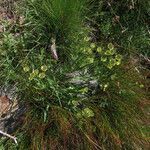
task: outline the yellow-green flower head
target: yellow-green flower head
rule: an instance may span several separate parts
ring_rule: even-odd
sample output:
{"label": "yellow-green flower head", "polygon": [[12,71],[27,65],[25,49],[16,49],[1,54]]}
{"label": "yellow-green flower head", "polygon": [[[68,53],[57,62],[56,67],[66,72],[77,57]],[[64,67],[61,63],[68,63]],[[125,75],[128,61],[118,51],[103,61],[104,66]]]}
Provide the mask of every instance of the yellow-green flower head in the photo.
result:
{"label": "yellow-green flower head", "polygon": [[122,55],[118,54],[115,56],[116,61],[117,60],[121,60],[122,59]]}
{"label": "yellow-green flower head", "polygon": [[120,65],[121,64],[121,60],[116,60],[116,65]]}
{"label": "yellow-green flower head", "polygon": [[134,84],[138,85],[140,83],[137,82]]}
{"label": "yellow-green flower head", "polygon": [[82,88],[82,89],[78,91],[81,92],[83,94],[84,94],[88,92],[88,87],[84,87],[86,88]]}
{"label": "yellow-green flower head", "polygon": [[32,80],[33,78],[31,76],[27,79]]}
{"label": "yellow-green flower head", "polygon": [[110,51],[111,55],[113,55],[117,52],[116,51],[115,49],[111,49]]}
{"label": "yellow-green flower head", "polygon": [[111,55],[111,54],[110,50],[106,50],[105,55]]}
{"label": "yellow-green flower head", "polygon": [[113,67],[113,65],[109,63],[107,66],[107,68],[112,69]]}
{"label": "yellow-green flower head", "polygon": [[107,88],[108,87],[108,83],[104,85],[104,88]]}
{"label": "yellow-green flower head", "polygon": [[90,41],[91,38],[89,37],[85,37],[84,40],[85,41],[87,42]]}
{"label": "yellow-green flower head", "polygon": [[104,85],[103,91],[106,91],[106,87],[107,89],[109,84],[108,83]]}
{"label": "yellow-green flower head", "polygon": [[92,49],[96,47],[96,44],[95,43],[91,43],[90,46]]}
{"label": "yellow-green flower head", "polygon": [[116,64],[116,65],[120,65],[121,63],[122,57],[123,56],[119,54],[115,56]]}
{"label": "yellow-green flower head", "polygon": [[116,49],[108,49],[110,50],[106,50],[105,55],[114,55],[116,51],[114,50]]}
{"label": "yellow-green flower head", "polygon": [[93,117],[94,116],[94,112],[89,108],[84,108],[86,109],[82,110],[82,113],[84,117]]}
{"label": "yellow-green flower head", "polygon": [[101,57],[101,61],[104,62],[108,61],[107,60],[107,57]]}
{"label": "yellow-green flower head", "polygon": [[140,88],[144,88],[144,84],[140,84]]}
{"label": "yellow-green flower head", "polygon": [[114,45],[111,43],[108,44],[108,49],[112,50],[113,48],[114,50]]}
{"label": "yellow-green flower head", "polygon": [[113,58],[112,57],[109,61],[109,63],[113,66],[115,66],[116,62],[117,61]]}
{"label": "yellow-green flower head", "polygon": [[93,57],[89,57],[88,59],[87,57],[87,62],[91,64],[92,63],[94,62],[94,58]]}
{"label": "yellow-green flower head", "polygon": [[140,88],[144,88],[144,85],[142,84],[139,85]]}
{"label": "yellow-green flower head", "polygon": [[30,69],[29,66],[24,66],[23,68],[24,72],[29,72]]}
{"label": "yellow-green flower head", "polygon": [[41,66],[41,70],[45,72],[47,71],[48,67],[46,65],[42,65],[44,66]]}
{"label": "yellow-green flower head", "polygon": [[35,75],[33,76],[37,76],[39,74],[39,70],[38,69],[35,69],[35,71],[34,69],[32,73]]}
{"label": "yellow-green flower head", "polygon": [[97,50],[98,53],[101,53],[102,52],[102,48],[100,47],[98,47]]}
{"label": "yellow-green flower head", "polygon": [[29,80],[32,80],[35,76],[36,75],[32,72],[31,74],[30,72]]}
{"label": "yellow-green flower head", "polygon": [[43,72],[39,74],[39,78],[43,79],[43,77],[44,79],[46,75],[45,72]]}

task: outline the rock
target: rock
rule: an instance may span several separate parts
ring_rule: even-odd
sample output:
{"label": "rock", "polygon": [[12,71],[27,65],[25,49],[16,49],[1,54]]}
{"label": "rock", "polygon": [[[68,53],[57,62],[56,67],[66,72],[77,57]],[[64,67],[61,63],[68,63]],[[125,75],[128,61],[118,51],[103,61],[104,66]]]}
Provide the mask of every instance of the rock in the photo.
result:
{"label": "rock", "polygon": [[4,96],[0,96],[0,117],[4,118],[2,117],[7,114],[10,108],[11,103],[10,105],[10,100],[6,95]]}
{"label": "rock", "polygon": [[19,103],[18,103],[16,94],[15,93],[15,87],[8,88],[8,87],[6,88],[2,87],[4,88],[0,88],[0,130],[4,132],[6,132],[10,134],[14,132],[19,126],[21,122],[22,121],[20,121],[22,117],[26,110],[24,106],[25,105],[23,105]]}

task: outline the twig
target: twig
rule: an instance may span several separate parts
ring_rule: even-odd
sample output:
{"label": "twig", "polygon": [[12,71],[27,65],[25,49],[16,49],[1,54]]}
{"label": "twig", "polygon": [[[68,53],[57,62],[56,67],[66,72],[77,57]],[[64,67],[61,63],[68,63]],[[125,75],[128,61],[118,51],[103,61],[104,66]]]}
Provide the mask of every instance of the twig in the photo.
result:
{"label": "twig", "polygon": [[87,138],[90,142],[96,146],[95,148],[97,149],[98,148],[100,150],[102,150],[102,147],[101,147],[91,139],[90,138],[87,134],[84,133]]}
{"label": "twig", "polygon": [[0,130],[0,134],[1,134],[10,138],[13,139],[16,144],[18,144],[17,139],[17,138],[6,133]]}
{"label": "twig", "polygon": [[[117,19],[117,21],[120,26],[122,30],[122,34],[123,33],[127,30],[129,30],[127,28],[123,26],[119,20],[120,19]],[[112,9],[112,5],[108,2],[107,3],[110,8],[112,13],[115,17],[116,18],[118,18],[118,17],[115,12],[113,8]]]}
{"label": "twig", "polygon": [[146,61],[149,63],[150,63],[150,59],[147,57],[141,54],[140,53],[140,57],[141,57]]}

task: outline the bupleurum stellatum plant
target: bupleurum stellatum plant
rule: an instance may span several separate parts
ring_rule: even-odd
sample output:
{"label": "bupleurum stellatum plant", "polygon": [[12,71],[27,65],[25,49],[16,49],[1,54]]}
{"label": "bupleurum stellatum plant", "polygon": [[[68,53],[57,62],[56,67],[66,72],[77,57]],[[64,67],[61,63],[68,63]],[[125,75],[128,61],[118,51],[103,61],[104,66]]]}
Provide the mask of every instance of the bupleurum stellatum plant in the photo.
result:
{"label": "bupleurum stellatum plant", "polygon": [[[28,149],[63,149],[67,150],[74,149],[100,149],[105,150],[110,149],[133,149],[144,148],[146,144],[146,138],[141,129],[143,114],[140,104],[145,98],[143,90],[142,78],[137,70],[129,63],[129,51],[127,51],[116,43],[120,43],[119,39],[115,37],[121,29],[113,28],[109,17],[101,22],[99,22],[100,17],[111,14],[107,11],[101,14],[97,7],[106,3],[101,1],[96,1],[60,0],[28,0],[26,4],[26,11],[24,12],[24,21],[22,24],[16,23],[16,27],[10,30],[5,30],[0,38],[1,43],[0,64],[0,68],[1,84],[13,84],[17,83],[17,90],[19,101],[26,104],[27,109],[22,126],[14,133],[17,137],[18,141],[18,145],[13,144],[11,140],[3,140],[3,144],[6,149],[17,149],[21,150]],[[51,49],[54,45],[59,59],[54,59]],[[110,32],[115,33],[109,40]],[[6,29],[10,26],[5,24]],[[100,35],[98,30],[102,30]],[[102,26],[97,26],[98,23]]]}

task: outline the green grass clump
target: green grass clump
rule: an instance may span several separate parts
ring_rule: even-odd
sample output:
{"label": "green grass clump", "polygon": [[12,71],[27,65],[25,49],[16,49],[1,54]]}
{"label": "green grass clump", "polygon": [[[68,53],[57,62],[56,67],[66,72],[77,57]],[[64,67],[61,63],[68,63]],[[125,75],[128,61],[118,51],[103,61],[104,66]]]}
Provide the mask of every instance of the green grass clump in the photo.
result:
{"label": "green grass clump", "polygon": [[[15,133],[18,138],[19,146],[14,145],[10,140],[2,142],[6,149],[18,149],[22,150],[29,149],[37,150],[46,149],[88,149],[113,149],[111,150],[145,148],[147,143],[146,136],[142,131],[142,120],[144,115],[141,104],[146,97],[144,91],[143,78],[134,65],[128,56],[130,51],[125,51],[130,47],[119,46],[115,43],[121,43],[121,40],[115,36],[121,36],[119,27],[112,27],[110,20],[112,16],[111,12],[107,10],[103,13],[103,6],[101,11],[97,6],[107,5],[102,1],[90,1],[68,0],[28,0],[26,4],[26,10],[23,15],[23,23],[16,22],[15,27],[2,33],[0,39],[1,43],[0,52],[0,70],[1,84],[6,85],[15,84],[19,101],[24,103],[27,108],[27,112],[24,116],[24,121],[22,126]],[[53,58],[51,48],[55,44],[58,57],[58,60]],[[6,29],[9,29],[8,21],[3,23]],[[108,36],[110,31],[112,35]],[[104,20],[100,21],[104,16]]]}

